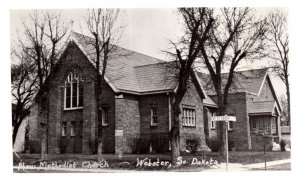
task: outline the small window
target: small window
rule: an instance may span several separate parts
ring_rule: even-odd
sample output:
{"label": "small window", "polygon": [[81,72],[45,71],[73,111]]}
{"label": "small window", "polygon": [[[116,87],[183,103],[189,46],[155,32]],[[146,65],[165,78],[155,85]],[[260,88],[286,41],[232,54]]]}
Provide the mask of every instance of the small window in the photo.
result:
{"label": "small window", "polygon": [[195,109],[187,108],[183,108],[183,113],[182,118],[183,126],[195,126],[196,124],[196,120]]}
{"label": "small window", "polygon": [[75,136],[75,121],[72,121],[71,124],[71,134],[69,135],[74,136]]}
{"label": "small window", "polygon": [[261,117],[259,120],[259,130],[263,130],[264,128],[264,123],[263,125],[264,121]]}
{"label": "small window", "polygon": [[[216,129],[216,121],[212,121],[211,119],[211,129]],[[212,117],[217,115],[216,114],[215,112],[212,112]]]}
{"label": "small window", "polygon": [[270,128],[270,120],[265,120],[265,125],[264,123],[266,132],[270,132],[271,131]]}
{"label": "small window", "polygon": [[233,130],[233,121],[229,121],[228,126],[228,130]]}
{"label": "small window", "polygon": [[252,119],[251,121],[252,127],[252,129],[257,129],[257,123],[256,119]]}
{"label": "small window", "polygon": [[156,107],[152,107],[151,110],[151,126],[156,126],[158,124],[158,120],[157,109]]}
{"label": "small window", "polygon": [[67,128],[67,124],[68,123],[64,122],[62,124],[62,136],[66,136]]}
{"label": "small window", "polygon": [[102,126],[108,126],[108,108],[102,108],[101,114],[102,120]]}

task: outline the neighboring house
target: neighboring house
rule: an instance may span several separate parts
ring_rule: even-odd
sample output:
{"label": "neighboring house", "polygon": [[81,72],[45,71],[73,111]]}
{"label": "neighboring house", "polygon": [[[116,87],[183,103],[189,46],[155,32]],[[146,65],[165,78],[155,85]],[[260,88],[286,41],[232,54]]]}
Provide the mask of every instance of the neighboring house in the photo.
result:
{"label": "neighboring house", "polygon": [[[41,89],[36,98],[36,104],[32,107],[29,136],[31,141],[39,147],[43,143],[47,143],[47,149],[41,149],[51,153],[76,153],[91,154],[95,152],[98,135],[101,127],[103,132],[103,153],[132,153],[139,138],[143,140],[150,139],[149,152],[156,152],[163,149],[169,150],[169,131],[171,127],[171,121],[172,109],[171,104],[177,84],[173,74],[164,61],[118,47],[117,52],[110,60],[106,71],[102,102],[100,109],[96,109],[95,90],[96,77],[99,73],[95,67],[95,51],[91,43],[94,39],[71,31],[70,36],[55,67],[54,71],[46,81],[46,88]],[[185,151],[187,146],[197,142],[202,150],[209,150],[205,143],[203,109],[203,101],[205,94],[201,87],[197,75],[192,73],[188,89],[181,103],[182,111],[180,125],[180,150]],[[97,110],[102,112],[98,122]],[[48,126],[47,136],[43,135]],[[161,145],[157,147],[158,139]]]}
{"label": "neighboring house", "polygon": [[[257,69],[255,70],[243,71],[235,72],[232,85],[229,90],[228,101],[226,112],[227,115],[236,116],[236,122],[230,122],[228,126],[229,144],[229,148],[239,150],[263,149],[265,143],[267,149],[272,149],[272,142],[276,142],[279,143],[281,135],[280,126],[280,119],[281,107],[277,97],[267,69]],[[202,86],[206,89],[206,93],[211,97],[212,101],[204,100],[205,115],[206,130],[206,139],[208,140],[217,134],[217,127],[216,122],[211,122],[211,116],[216,114],[217,108],[217,100],[213,86],[209,77],[201,73],[197,73],[202,82]],[[229,74],[223,74],[224,80]]]}

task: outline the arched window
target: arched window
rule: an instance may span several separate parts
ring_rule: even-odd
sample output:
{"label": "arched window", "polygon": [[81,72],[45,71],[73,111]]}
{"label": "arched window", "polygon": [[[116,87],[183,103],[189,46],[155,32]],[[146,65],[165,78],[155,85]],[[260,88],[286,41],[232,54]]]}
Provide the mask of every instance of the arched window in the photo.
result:
{"label": "arched window", "polygon": [[81,78],[75,70],[71,72],[70,72],[65,82],[64,102],[65,103],[64,106],[65,109],[75,109],[82,108],[83,106],[83,89],[82,80]]}

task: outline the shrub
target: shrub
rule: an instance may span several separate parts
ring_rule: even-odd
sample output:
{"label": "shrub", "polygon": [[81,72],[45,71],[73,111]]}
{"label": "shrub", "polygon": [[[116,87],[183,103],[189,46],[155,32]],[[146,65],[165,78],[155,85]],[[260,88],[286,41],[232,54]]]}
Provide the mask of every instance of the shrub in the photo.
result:
{"label": "shrub", "polygon": [[69,144],[69,139],[65,138],[61,138],[60,141],[59,145],[60,151],[61,154],[65,154],[67,152],[67,148]]}
{"label": "shrub", "polygon": [[282,139],[280,142],[280,145],[281,151],[286,151],[285,148],[285,147],[287,143],[286,141]]}
{"label": "shrub", "polygon": [[193,140],[188,140],[191,142],[188,143],[187,141],[187,150],[191,151],[190,152],[190,153],[195,154],[197,151],[199,144],[199,142],[195,139]]}
{"label": "shrub", "polygon": [[97,152],[98,148],[98,138],[96,139],[90,139],[88,142],[88,144],[91,150],[92,154],[97,154],[98,150]]}
{"label": "shrub", "polygon": [[140,137],[133,138],[132,143],[130,145],[133,154],[144,154],[149,153],[150,142],[150,138],[146,136],[142,137],[144,138]]}
{"label": "shrub", "polygon": [[30,153],[40,153],[41,151],[41,145],[39,141],[35,140],[29,140],[29,149]]}
{"label": "shrub", "polygon": [[221,145],[219,139],[216,137],[211,137],[209,140],[208,145],[212,152],[218,152],[220,149]]}
{"label": "shrub", "polygon": [[152,137],[151,135],[151,139],[150,143],[152,147],[153,153],[163,153],[167,152],[168,148],[168,136],[162,135],[153,135]]}

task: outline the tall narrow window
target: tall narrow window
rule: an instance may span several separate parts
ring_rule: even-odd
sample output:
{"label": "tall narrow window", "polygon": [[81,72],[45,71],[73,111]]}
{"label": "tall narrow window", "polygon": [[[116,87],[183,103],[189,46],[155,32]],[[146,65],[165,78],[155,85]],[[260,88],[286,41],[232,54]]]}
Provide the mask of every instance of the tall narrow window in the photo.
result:
{"label": "tall narrow window", "polygon": [[265,119],[264,126],[265,124],[265,130],[266,132],[270,132],[271,131],[270,126],[270,119]]}
{"label": "tall narrow window", "polygon": [[[211,119],[211,129],[216,129],[216,121],[212,121]],[[212,117],[216,115],[216,114],[217,113],[213,112],[211,113]]]}
{"label": "tall narrow window", "polygon": [[62,136],[66,136],[67,130],[67,124],[68,123],[64,122],[62,124]]}
{"label": "tall narrow window", "polygon": [[251,123],[252,129],[257,129],[257,124],[256,119],[251,119]]}
{"label": "tall narrow window", "polygon": [[264,128],[264,119],[262,118],[257,119],[259,120],[259,130],[263,130]]}
{"label": "tall narrow window", "polygon": [[75,136],[75,121],[72,121],[71,124],[71,134],[69,135],[74,136]]}
{"label": "tall narrow window", "polygon": [[156,107],[152,107],[151,110],[151,126],[156,126],[158,124],[158,120],[157,109]]}
{"label": "tall narrow window", "polygon": [[108,108],[102,108],[101,112],[102,122],[102,126],[107,126],[108,124]]}
{"label": "tall narrow window", "polygon": [[83,87],[81,78],[77,73],[75,69],[74,71],[70,72],[65,82],[65,99],[64,97],[65,105],[65,109],[73,109],[82,108],[83,106]]}
{"label": "tall narrow window", "polygon": [[182,122],[184,126],[195,126],[196,122],[196,120],[195,109],[189,108],[183,108]]}
{"label": "tall narrow window", "polygon": [[233,121],[229,121],[228,124],[228,130],[233,130]]}

